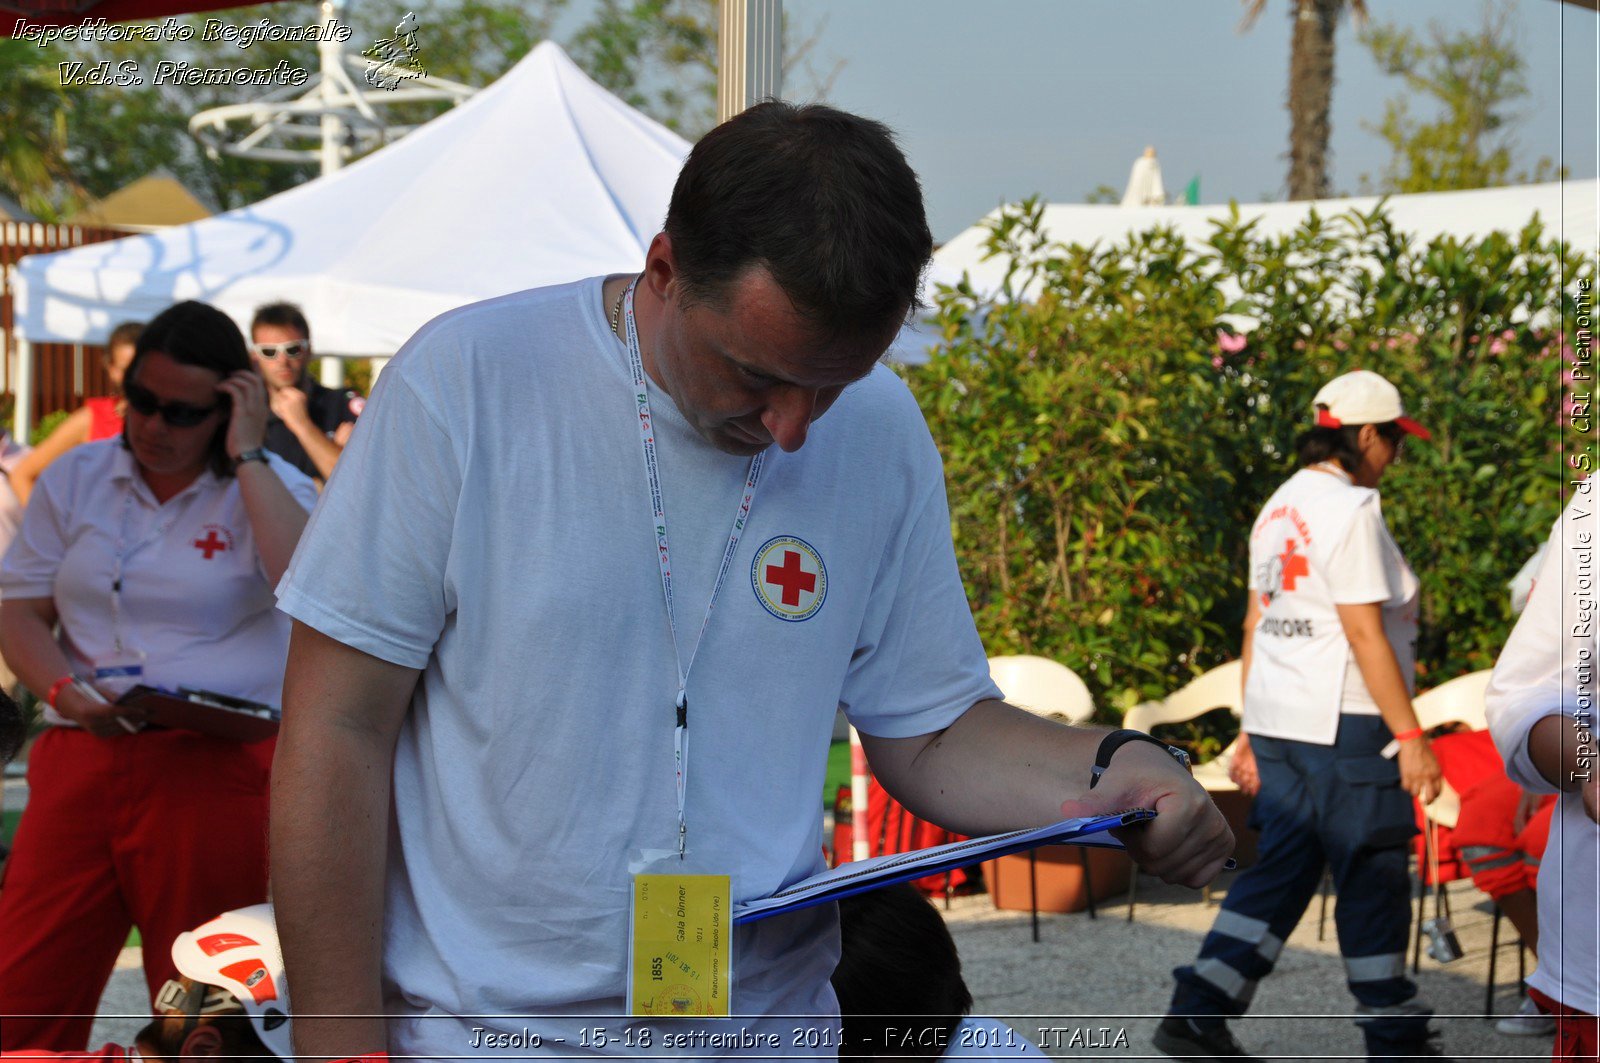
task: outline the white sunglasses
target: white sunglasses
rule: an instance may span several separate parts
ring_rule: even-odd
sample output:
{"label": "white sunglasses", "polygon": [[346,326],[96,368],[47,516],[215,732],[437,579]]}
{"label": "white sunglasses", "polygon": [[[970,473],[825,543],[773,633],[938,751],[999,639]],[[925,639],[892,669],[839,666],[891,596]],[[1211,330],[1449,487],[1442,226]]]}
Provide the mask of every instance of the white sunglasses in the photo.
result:
{"label": "white sunglasses", "polygon": [[258,355],[269,360],[275,359],[281,355],[290,358],[295,358],[300,356],[309,349],[309,340],[300,340],[277,343],[254,343],[250,345],[252,351]]}

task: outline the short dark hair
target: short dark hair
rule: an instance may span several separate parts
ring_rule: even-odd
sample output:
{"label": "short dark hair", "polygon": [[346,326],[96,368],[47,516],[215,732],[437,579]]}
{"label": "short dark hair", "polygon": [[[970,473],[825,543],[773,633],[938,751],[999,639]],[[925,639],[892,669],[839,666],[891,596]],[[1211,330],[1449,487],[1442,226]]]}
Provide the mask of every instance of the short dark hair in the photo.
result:
{"label": "short dark hair", "polygon": [[[176,1062],[183,1058],[181,1052],[190,1031],[201,1026],[214,1026],[222,1039],[218,1058],[234,1058],[273,1059],[279,1058],[261,1040],[252,1020],[242,1009],[235,1012],[198,1015],[192,1022],[180,1012],[170,1011],[154,1018],[135,1035],[135,1044],[155,1051],[160,1059]],[[181,974],[177,979],[187,987],[199,987],[201,992],[218,990],[231,996],[231,991],[221,987],[211,987]]]}
{"label": "short dark hair", "polygon": [[941,915],[912,885],[898,884],[840,900],[841,958],[831,980],[841,1008],[840,1063],[879,1056],[939,1056],[948,1048],[955,1029],[972,1006],[972,996],[962,977],[958,951]]}
{"label": "short dark hair", "polygon": [[[1309,429],[1297,438],[1295,446],[1300,467],[1306,467],[1330,460],[1336,461],[1346,472],[1354,474],[1360,466],[1361,460],[1358,438],[1362,425],[1344,425],[1338,428],[1319,426]],[[1406,434],[1403,428],[1393,421],[1376,424],[1376,428],[1387,441],[1396,442]]]}
{"label": "short dark hair", "polygon": [[916,304],[920,277],[933,249],[918,179],[884,124],[824,106],[767,101],[750,108],[713,129],[695,145],[676,180],[665,224],[687,298],[720,307],[728,284],[750,265],[764,266],[800,312],[829,341],[852,334],[892,336]]}
{"label": "short dark hair", "polygon": [[296,305],[288,302],[275,302],[258,307],[255,311],[250,327],[252,337],[256,328],[261,325],[295,328],[308,340],[312,337],[307,320],[300,308]]}
{"label": "short dark hair", "polygon": [[109,360],[111,350],[116,347],[127,345],[136,345],[140,335],[145,326],[143,322],[131,321],[124,321],[116,326],[109,335],[105,345],[105,357]]}
{"label": "short dark hair", "polygon": [[[135,355],[127,370],[124,387],[137,379],[139,367],[150,352],[159,351],[180,364],[213,370],[224,380],[238,371],[252,371],[252,365],[244,337],[232,319],[212,305],[192,300],[175,304],[163,311],[144,327],[137,343]],[[233,476],[234,463],[226,451],[227,419],[218,427],[210,445],[209,465],[213,472],[222,477]]]}

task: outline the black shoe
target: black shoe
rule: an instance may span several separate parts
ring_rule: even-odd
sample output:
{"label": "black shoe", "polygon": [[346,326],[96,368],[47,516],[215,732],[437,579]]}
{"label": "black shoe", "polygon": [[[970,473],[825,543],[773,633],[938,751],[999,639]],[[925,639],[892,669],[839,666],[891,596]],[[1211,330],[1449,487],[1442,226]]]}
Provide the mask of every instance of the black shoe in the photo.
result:
{"label": "black shoe", "polygon": [[1156,1048],[1169,1055],[1189,1063],[1211,1063],[1215,1060],[1228,1059],[1244,1060],[1248,1063],[1261,1063],[1256,1058],[1247,1054],[1223,1024],[1202,1027],[1191,1019],[1168,1015],[1159,1025],[1152,1039]]}

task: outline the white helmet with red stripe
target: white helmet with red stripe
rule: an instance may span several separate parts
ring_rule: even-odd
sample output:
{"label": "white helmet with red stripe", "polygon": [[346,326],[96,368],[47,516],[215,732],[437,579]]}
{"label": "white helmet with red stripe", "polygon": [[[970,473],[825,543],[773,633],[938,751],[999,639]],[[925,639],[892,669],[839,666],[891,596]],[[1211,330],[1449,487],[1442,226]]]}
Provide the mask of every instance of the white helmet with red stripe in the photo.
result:
{"label": "white helmet with red stripe", "polygon": [[237,999],[251,1019],[255,1030],[265,1046],[282,1060],[292,1059],[288,997],[272,905],[260,904],[222,914],[192,931],[180,934],[172,945],[172,958],[177,969],[188,978],[227,990]]}

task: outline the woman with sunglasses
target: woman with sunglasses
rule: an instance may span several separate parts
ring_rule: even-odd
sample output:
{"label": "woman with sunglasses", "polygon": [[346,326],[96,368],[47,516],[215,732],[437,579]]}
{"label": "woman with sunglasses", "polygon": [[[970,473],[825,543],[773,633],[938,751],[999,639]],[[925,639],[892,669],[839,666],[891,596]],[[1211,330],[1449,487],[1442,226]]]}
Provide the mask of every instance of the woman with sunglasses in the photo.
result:
{"label": "woman with sunglasses", "polygon": [[138,714],[113,702],[133,682],[172,689],[181,685],[271,704],[279,702],[289,623],[275,608],[273,588],[288,563],[317,492],[309,479],[262,449],[268,403],[238,328],[220,310],[190,301],[168,308],[145,328],[123,385],[128,409],[123,437],[75,447],[42,475],[16,541],[0,566],[0,649],[30,689],[44,696],[48,724],[29,756],[30,793],[0,897],[0,1048],[23,1046],[72,1051],[85,1048],[97,1001],[131,924],[140,928],[150,991],[174,976],[169,949],[175,935],[223,911],[265,901],[268,774],[273,742],[242,744],[182,730],[144,728]]}
{"label": "woman with sunglasses", "polygon": [[1269,499],[1251,529],[1249,590],[1242,655],[1244,670],[1243,733],[1229,773],[1244,792],[1256,795],[1250,823],[1261,831],[1258,861],[1234,882],[1195,963],[1179,969],[1172,1003],[1154,1038],[1158,1049],[1181,1058],[1244,1056],[1221,1017],[1242,1014],[1329,870],[1338,896],[1335,918],[1350,991],[1370,1059],[1434,1055],[1426,1008],[1403,969],[1410,928],[1408,850],[1416,831],[1412,797],[1427,803],[1440,793],[1442,775],[1412,706],[1419,582],[1386,527],[1376,487],[1408,437],[1431,438],[1426,430],[1405,415],[1399,391],[1379,374],[1360,369],[1331,380],[1313,397],[1315,424],[1296,442],[1301,466]]}

